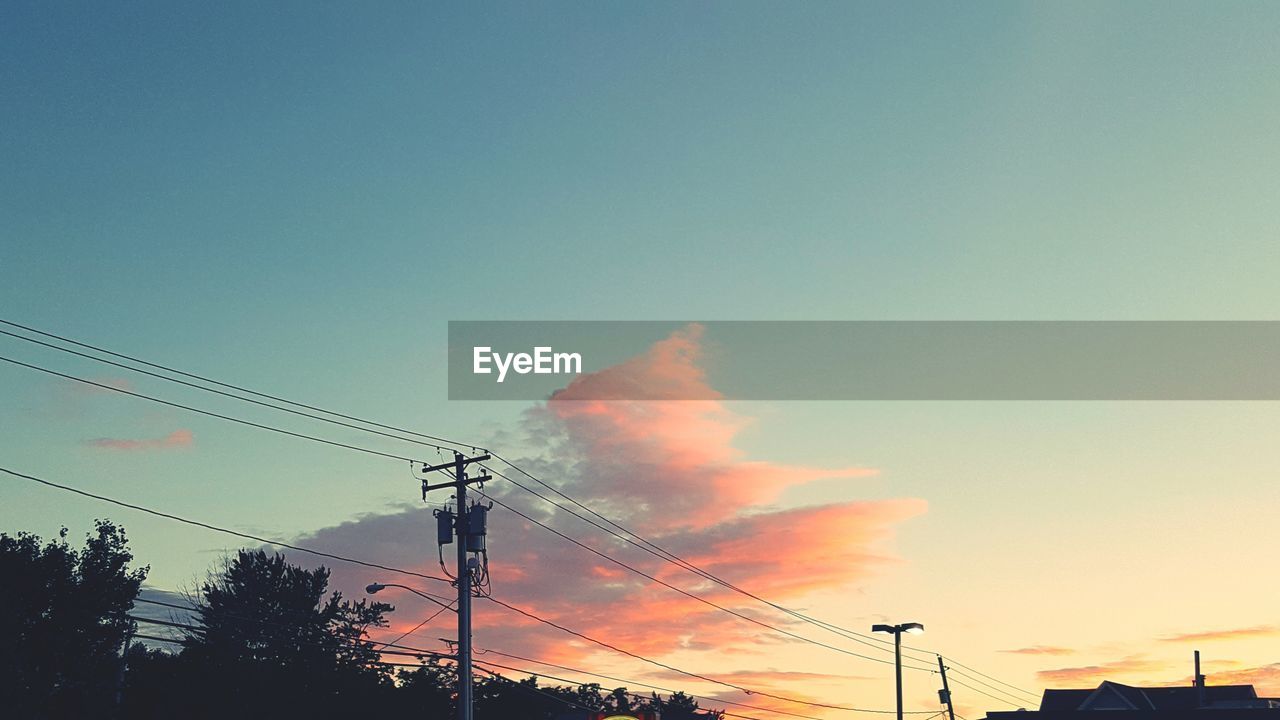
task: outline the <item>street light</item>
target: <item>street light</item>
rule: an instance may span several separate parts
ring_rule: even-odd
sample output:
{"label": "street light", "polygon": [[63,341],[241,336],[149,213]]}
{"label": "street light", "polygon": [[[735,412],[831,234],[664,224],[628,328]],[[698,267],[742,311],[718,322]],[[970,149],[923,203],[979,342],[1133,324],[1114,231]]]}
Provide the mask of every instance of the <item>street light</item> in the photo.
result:
{"label": "street light", "polygon": [[894,635],[896,682],[897,720],[903,720],[902,664],[901,659],[901,637],[902,633],[915,634],[921,633],[925,630],[923,624],[915,622],[908,622],[895,625],[881,624],[875,624],[871,627],[872,632],[884,632]]}
{"label": "street light", "polygon": [[442,601],[435,596],[423,592],[409,586],[393,583],[379,583],[375,582],[368,585],[365,589],[368,594],[375,594],[386,588],[391,587],[407,590],[427,600],[443,607],[451,607],[451,605]]}
{"label": "street light", "polygon": [[[457,680],[458,686],[458,716],[460,720],[469,720],[472,716],[470,685],[471,685],[470,665],[458,662],[459,671]],[[366,591],[370,596],[390,587],[406,590],[446,609],[453,609],[451,603],[446,603],[434,596],[409,586],[393,583],[381,583],[375,582],[366,586]],[[459,655],[463,655],[461,645]]]}

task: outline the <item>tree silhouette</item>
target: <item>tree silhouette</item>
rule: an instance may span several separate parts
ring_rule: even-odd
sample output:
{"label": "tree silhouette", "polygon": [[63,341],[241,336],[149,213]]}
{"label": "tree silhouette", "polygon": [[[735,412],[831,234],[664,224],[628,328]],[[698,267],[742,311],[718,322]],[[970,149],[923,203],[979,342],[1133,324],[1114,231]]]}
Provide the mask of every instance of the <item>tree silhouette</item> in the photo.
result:
{"label": "tree silhouette", "polygon": [[125,637],[134,627],[127,613],[149,568],[128,569],[132,560],[124,530],[107,521],[98,520],[95,533],[87,535],[83,549],[77,550],[66,542],[68,531],[63,527],[57,539],[44,544],[34,534],[19,532],[15,537],[0,533],[0,577],[4,577],[7,589],[0,596],[0,660],[0,706],[10,718],[102,717],[114,705],[121,666],[120,655]]}
{"label": "tree silhouette", "polygon": [[384,614],[394,609],[385,603],[348,602],[336,591],[326,596],[329,574],[325,567],[310,570],[288,563],[281,554],[241,550],[203,583],[194,601],[200,628],[189,631],[182,659],[189,673],[205,684],[212,682],[218,691],[209,708],[219,713],[296,716],[307,713],[329,716],[355,710],[359,699],[368,699],[391,686],[390,667],[380,664],[376,646],[367,639],[368,628],[385,626]]}
{"label": "tree silhouette", "polygon": [[[0,710],[2,717],[23,720],[75,718],[168,718],[178,714],[188,718],[349,717],[354,715],[407,713],[430,720],[451,720],[455,715],[456,670],[451,662],[433,656],[397,673],[366,635],[370,628],[385,627],[390,604],[346,601],[339,592],[328,593],[329,571],[323,567],[312,570],[290,564],[282,555],[244,549],[224,561],[191,598],[196,618],[173,618],[182,626],[194,621],[170,649],[149,648],[136,641],[127,651],[128,673],[124,673],[119,650],[135,624],[128,614],[149,568],[133,569],[124,530],[100,520],[80,551],[68,545],[66,528],[47,544],[31,533],[0,534],[0,574],[8,585],[0,600]],[[701,710],[689,695],[637,698],[622,688],[605,691],[597,684],[542,686],[536,676],[517,681],[491,675],[476,679],[476,720],[554,720],[593,711],[661,710],[664,720],[704,720],[722,715]]]}

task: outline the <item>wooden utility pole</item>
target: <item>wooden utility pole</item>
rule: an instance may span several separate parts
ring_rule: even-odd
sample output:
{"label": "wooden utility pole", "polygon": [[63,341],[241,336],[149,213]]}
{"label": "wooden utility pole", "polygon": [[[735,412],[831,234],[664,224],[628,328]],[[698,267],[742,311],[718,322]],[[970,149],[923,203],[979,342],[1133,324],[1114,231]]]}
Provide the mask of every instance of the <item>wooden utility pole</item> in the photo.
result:
{"label": "wooden utility pole", "polygon": [[946,704],[949,720],[955,720],[955,714],[946,674],[946,668],[943,662],[941,655],[937,655],[937,659],[943,687],[939,692],[940,699]]}
{"label": "wooden utility pole", "polygon": [[487,474],[468,479],[466,471],[467,465],[491,459],[489,454],[468,458],[455,451],[454,461],[434,466],[427,466],[422,469],[423,474],[443,470],[452,470],[454,477],[452,482],[429,485],[423,480],[423,499],[430,490],[449,488],[454,490],[457,503],[457,515],[455,521],[455,531],[457,547],[458,635],[457,669],[458,673],[457,702],[457,720],[473,720],[471,610],[472,588],[472,571],[469,555],[471,544],[469,519],[472,511],[467,507],[467,484],[482,482],[492,478]]}

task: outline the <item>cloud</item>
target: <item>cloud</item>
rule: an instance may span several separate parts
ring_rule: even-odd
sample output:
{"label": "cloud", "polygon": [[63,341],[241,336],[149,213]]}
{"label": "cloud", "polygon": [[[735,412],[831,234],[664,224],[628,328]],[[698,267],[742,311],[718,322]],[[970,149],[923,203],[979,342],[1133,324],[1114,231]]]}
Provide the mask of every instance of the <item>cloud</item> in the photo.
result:
{"label": "cloud", "polygon": [[1037,671],[1037,676],[1046,683],[1063,684],[1071,684],[1079,686],[1093,686],[1106,679],[1112,679],[1118,675],[1158,671],[1170,667],[1167,662],[1152,660],[1137,656],[1131,656],[1120,660],[1094,665]]}
{"label": "cloud", "polygon": [[1272,625],[1259,625],[1250,627],[1225,630],[1207,631],[1174,635],[1158,638],[1162,642],[1193,642],[1227,640],[1254,637],[1266,637],[1280,634],[1280,626]]}
{"label": "cloud", "polygon": [[[1207,683],[1213,685],[1253,685],[1259,696],[1266,697],[1275,697],[1280,696],[1280,663],[1273,663],[1267,665],[1234,670],[1216,671],[1208,675]],[[1190,682],[1189,676],[1185,682]]]}
{"label": "cloud", "polygon": [[674,400],[683,401],[694,400],[713,401],[722,399],[722,395],[707,384],[702,362],[704,353],[701,341],[705,327],[695,323],[675,332],[667,338],[654,344],[646,353],[600,371],[575,377],[568,386],[552,395],[552,401],[589,401],[600,402],[622,400]]}
{"label": "cloud", "polygon": [[[119,390],[130,391],[134,389],[133,383],[128,378],[103,376],[102,377],[87,378],[95,383]],[[113,395],[117,394],[113,390],[80,382],[75,382],[70,386],[77,392],[88,395],[108,394]]]}
{"label": "cloud", "polygon": [[[775,686],[779,683],[795,681],[836,682],[841,683],[865,680],[881,680],[867,676],[794,671],[762,670],[739,670],[718,673],[716,678],[730,682],[750,686]],[[682,675],[666,671],[651,674],[652,678],[678,682],[687,679]]]}
{"label": "cloud", "polygon": [[[816,592],[849,592],[897,559],[886,545],[899,524],[926,511],[922,499],[896,499],[782,508],[772,505],[786,489],[821,479],[855,482],[876,472],[873,468],[791,465],[750,458],[733,444],[738,434],[753,421],[719,400],[702,373],[699,329],[693,326],[655,344],[646,354],[576,382],[526,413],[522,430],[540,443],[536,452],[518,463],[562,491],[683,558],[736,585],[780,603],[796,603]],[[489,559],[494,597],[627,650],[655,658],[681,654],[671,665],[716,674],[705,665],[799,643],[635,575],[497,506],[489,518]],[[483,492],[640,571],[747,616],[818,639],[824,634],[608,535],[502,481],[487,484]],[[303,544],[439,576],[429,508],[420,507],[355,519],[314,533]],[[584,668],[600,661],[623,662],[617,655],[482,600],[475,601],[476,645]],[[586,386],[626,383],[704,399],[673,401],[575,400]],[[406,582],[444,595],[452,591],[447,584],[394,577],[392,573],[332,566],[334,585],[355,592],[373,580]],[[390,590],[379,596],[399,605],[388,640],[437,609],[405,593],[393,597]],[[434,648],[443,626],[435,623],[404,642]],[[801,681],[776,674],[770,678],[779,683]],[[524,485],[534,482],[513,473]]]}
{"label": "cloud", "polygon": [[1076,652],[1074,649],[1062,647],[1037,645],[1016,649],[1000,650],[1000,652],[1012,654],[1029,655],[1043,655],[1056,656],[1072,654]]}
{"label": "cloud", "polygon": [[191,430],[185,429],[179,429],[161,438],[130,439],[116,438],[96,438],[85,441],[86,445],[97,448],[118,451],[143,451],[173,449],[183,449],[191,447],[194,442],[194,436]]}

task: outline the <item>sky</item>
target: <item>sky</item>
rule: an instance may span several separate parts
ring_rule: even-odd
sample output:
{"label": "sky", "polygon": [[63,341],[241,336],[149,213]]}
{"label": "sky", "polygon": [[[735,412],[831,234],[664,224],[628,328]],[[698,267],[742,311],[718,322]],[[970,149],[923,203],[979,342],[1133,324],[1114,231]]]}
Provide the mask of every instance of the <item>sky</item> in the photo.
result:
{"label": "sky", "polygon": [[[0,303],[4,318],[273,394],[497,449],[747,588],[860,632],[883,620],[925,622],[918,644],[1021,688],[1090,686],[1101,680],[1182,684],[1200,648],[1212,682],[1249,682],[1280,696],[1274,572],[1277,453],[1274,403],[638,403],[588,412],[591,403],[448,402],[444,367],[448,320],[1277,319],[1280,81],[1273,3],[706,3],[380,4],[375,11],[340,3],[10,3],[0,6]],[[7,366],[0,367],[0,456],[5,467],[238,529],[433,569],[429,518],[406,464],[308,443]],[[794,695],[878,709],[893,704],[889,666],[779,638],[599,563],[598,558],[495,510],[491,550],[496,595],[681,666]],[[103,515],[123,523],[156,592],[190,589],[235,541],[0,477],[0,532],[82,533]],[[196,406],[388,451],[426,450],[249,407],[0,337],[0,355]],[[691,689],[698,684],[482,611],[477,644]],[[653,574],[674,572],[558,513],[534,515]],[[908,704],[934,710],[935,676],[909,673]],[[768,611],[678,575],[660,577],[752,614]],[[1010,707],[960,686],[955,694],[967,717]],[[877,650],[769,615],[779,626],[852,650]],[[694,342],[676,334],[638,357],[639,366],[660,373],[663,343]],[[335,566],[335,581],[350,595],[374,578]],[[490,488],[532,514],[549,512],[516,489]],[[715,391],[696,352],[680,372]],[[410,628],[425,610],[404,599],[395,627]]]}

